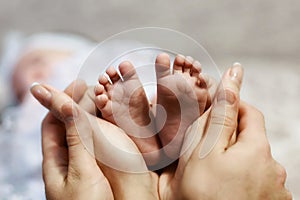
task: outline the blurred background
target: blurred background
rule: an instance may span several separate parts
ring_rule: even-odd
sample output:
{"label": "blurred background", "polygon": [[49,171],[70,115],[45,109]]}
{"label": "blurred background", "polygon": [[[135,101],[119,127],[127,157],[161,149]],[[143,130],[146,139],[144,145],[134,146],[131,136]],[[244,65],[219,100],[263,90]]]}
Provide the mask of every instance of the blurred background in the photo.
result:
{"label": "blurred background", "polygon": [[[274,157],[286,167],[288,175],[287,186],[293,193],[295,199],[300,198],[300,190],[299,186],[300,178],[300,127],[299,123],[300,115],[299,99],[300,95],[300,68],[299,64],[300,58],[300,2],[296,0],[277,1],[271,0],[263,0],[241,1],[233,0],[219,1],[215,0],[205,1],[186,0],[186,1],[159,0],[143,1],[124,0],[120,1],[114,0],[107,1],[99,0],[66,0],[62,1],[56,0],[49,1],[33,0],[12,0],[8,1],[0,0],[0,44],[3,44],[5,35],[11,31],[19,31],[26,34],[30,34],[43,31],[61,31],[78,33],[99,42],[114,34],[130,29],[140,27],[161,27],[173,29],[186,34],[198,41],[208,52],[221,71],[225,69],[234,62],[241,62],[245,69],[245,78],[242,93],[242,98],[260,109],[265,115],[267,129],[273,152]],[[5,51],[1,48],[0,53]]]}

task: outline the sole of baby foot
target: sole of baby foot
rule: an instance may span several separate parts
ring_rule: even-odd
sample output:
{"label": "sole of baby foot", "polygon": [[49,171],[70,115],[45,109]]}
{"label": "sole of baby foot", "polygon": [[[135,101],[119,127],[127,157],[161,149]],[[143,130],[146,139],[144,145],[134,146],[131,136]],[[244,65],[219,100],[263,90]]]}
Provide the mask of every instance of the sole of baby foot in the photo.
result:
{"label": "sole of baby foot", "polygon": [[156,123],[160,139],[165,151],[165,154],[169,157],[175,159],[179,157],[184,136],[186,130],[205,110],[209,101],[209,96],[206,84],[201,74],[201,65],[198,61],[194,61],[192,57],[185,57],[181,55],[177,55],[173,64],[173,73],[170,72],[170,59],[168,54],[163,53],[157,56],[156,61],[157,91],[157,104],[162,106],[167,114],[167,118],[164,124],[161,124],[162,120],[158,110],[156,114]]}
{"label": "sole of baby foot", "polygon": [[122,77],[122,80],[114,67],[110,67],[106,71],[107,76],[105,75],[100,76],[99,80],[99,84],[95,86],[95,104],[100,111],[103,118],[123,129],[135,143],[145,158],[147,165],[154,165],[159,161],[160,157],[159,148],[160,150],[160,143],[155,131],[155,122],[145,92],[134,67],[131,63],[126,61],[121,63],[119,66],[119,70]]}

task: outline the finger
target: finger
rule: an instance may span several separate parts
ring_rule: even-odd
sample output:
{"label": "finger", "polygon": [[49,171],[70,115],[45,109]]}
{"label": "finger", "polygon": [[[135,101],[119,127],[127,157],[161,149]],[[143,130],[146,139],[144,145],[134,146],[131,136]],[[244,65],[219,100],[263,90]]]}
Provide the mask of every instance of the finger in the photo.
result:
{"label": "finger", "polygon": [[[62,116],[54,115],[50,111],[45,118],[42,123],[42,141],[43,163],[43,175],[44,179],[47,184],[58,183],[62,182],[66,175],[66,169],[68,165],[68,157],[66,141],[65,128],[64,124],[58,119],[62,119]],[[31,92],[36,99],[43,105],[48,108],[50,108],[52,95],[48,90],[43,87],[41,87],[38,83],[34,83],[31,88]]]}
{"label": "finger", "polygon": [[222,81],[218,88],[215,99],[213,103],[211,113],[208,121],[204,140],[201,144],[200,157],[205,157],[213,148],[217,150],[225,151],[229,147],[231,139],[237,127],[238,108],[239,98],[239,93],[242,81],[243,75],[243,70],[240,64],[234,64],[234,66],[227,71],[222,77]]}
{"label": "finger", "polygon": [[53,115],[61,121],[63,122],[64,118],[61,111],[62,106],[67,102],[73,102],[73,100],[66,94],[58,91],[50,86],[46,85],[41,85],[37,83],[36,83],[32,85],[30,90],[31,90],[32,95],[45,107],[51,111]]}
{"label": "finger", "polygon": [[[270,168],[269,171],[271,171],[274,173],[273,176],[273,177],[277,179],[275,183],[274,181],[275,184],[273,184],[276,188],[277,193],[276,193],[280,198],[277,199],[284,199],[293,200],[292,195],[287,188],[285,188],[286,181],[287,177],[287,173],[285,168],[280,164],[277,161],[273,160],[274,165],[268,168]],[[274,169],[274,172],[273,171]]]}
{"label": "finger", "polygon": [[281,164],[274,160],[275,164],[275,168],[277,172],[277,174],[278,182],[283,186],[284,186],[287,178],[287,174],[286,170]]}
{"label": "finger", "polygon": [[[68,156],[69,164],[68,171],[69,175],[78,174],[82,176],[90,174],[94,170],[97,165],[96,161],[93,155],[93,132],[89,121],[85,112],[82,110],[75,104],[71,102],[66,102],[61,108],[62,115],[64,116],[64,121],[66,128],[66,140],[68,148]],[[79,136],[83,136],[82,131],[84,131],[84,138]],[[59,111],[59,109],[56,110]],[[88,148],[85,147],[88,146]]]}
{"label": "finger", "polygon": [[239,134],[237,138],[237,141],[243,142],[243,141],[247,142],[250,141],[252,142],[253,140],[258,142],[262,140],[267,140],[265,128],[265,122],[264,117],[262,113],[252,106],[242,101],[241,100],[239,107],[239,128],[238,130]]}
{"label": "finger", "polygon": [[[88,173],[93,170],[87,170],[87,168],[97,166],[96,162],[92,156],[90,155],[81,142],[77,128],[85,131],[86,138],[92,141],[92,131],[88,122],[86,122],[86,117],[85,113],[79,109],[78,105],[73,102],[71,98],[64,93],[60,92],[49,86],[41,85],[34,85],[31,89],[32,94],[36,97],[39,102],[51,111],[56,118],[60,119],[64,123],[66,131],[65,130],[64,140],[66,142],[68,149],[68,158],[69,164],[68,173],[74,173],[83,175]],[[81,126],[76,126],[75,121],[77,122],[82,121]]]}
{"label": "finger", "polygon": [[73,81],[64,91],[67,95],[71,97],[77,104],[79,101],[83,96],[88,88],[86,82],[83,80],[78,79],[74,81]]}
{"label": "finger", "polygon": [[[53,114],[49,112],[44,119],[42,123],[42,143],[43,165],[43,176],[45,183],[50,184],[55,184],[57,185],[63,182],[66,175],[66,169],[68,165],[68,155],[66,145],[65,132],[65,128],[62,122],[56,118]],[[51,95],[48,91],[36,86],[39,84],[35,83],[32,86],[33,90],[31,90],[34,96],[44,105],[50,105],[49,101],[51,97]],[[74,85],[74,81],[66,91],[69,94],[71,94]]]}
{"label": "finger", "polygon": [[[145,171],[147,168],[141,154],[136,146],[123,131],[117,127],[109,123],[95,117],[87,114],[63,92],[60,92],[49,86],[37,85],[30,89],[34,96],[54,114],[65,123],[66,129],[66,138],[69,155],[69,170],[82,174],[86,174],[91,170],[87,170],[86,168],[93,165],[96,161],[90,154],[95,155],[99,161],[104,161],[104,163],[121,170]],[[50,100],[42,98],[44,97],[40,94],[46,94],[46,89],[50,95]],[[39,93],[35,91],[44,91]],[[47,94],[45,97],[49,98]]]}
{"label": "finger", "polygon": [[67,152],[65,136],[65,132],[63,124],[49,112],[42,123],[42,143],[43,165],[43,176],[45,183],[50,184],[59,184],[63,182],[65,177],[66,173],[63,166],[67,166],[68,162],[68,156]]}
{"label": "finger", "polygon": [[80,79],[78,79],[74,81],[63,91],[69,96],[77,103],[78,103],[81,108],[91,114],[95,115],[97,114],[97,110],[94,102],[95,96],[94,92],[93,91],[93,86],[88,87],[85,81]]}
{"label": "finger", "polygon": [[86,90],[86,92],[80,100],[81,101],[77,102],[80,107],[87,112],[91,114],[96,116],[98,111],[98,110],[95,104],[95,97],[94,88],[93,86],[89,86]]}

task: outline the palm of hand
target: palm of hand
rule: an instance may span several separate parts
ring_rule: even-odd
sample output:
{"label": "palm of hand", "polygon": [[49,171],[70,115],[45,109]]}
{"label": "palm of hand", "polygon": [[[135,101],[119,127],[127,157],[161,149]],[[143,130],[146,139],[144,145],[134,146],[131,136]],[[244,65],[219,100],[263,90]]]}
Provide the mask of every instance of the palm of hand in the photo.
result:
{"label": "palm of hand", "polygon": [[[47,152],[44,156],[45,156],[43,164],[44,174],[44,178],[47,184],[46,191],[47,199],[63,199],[70,195],[70,199],[97,199],[101,196],[107,199],[113,199],[113,194],[108,181],[99,170],[96,162],[90,157],[84,157],[82,162],[86,162],[85,169],[82,169],[87,173],[81,174],[75,169],[69,166],[69,154],[68,149],[73,147],[67,147],[63,141],[66,136],[66,129],[64,124],[62,123],[50,113],[46,117],[43,123],[43,134],[47,135],[51,137],[51,134],[55,134],[59,135],[61,140],[52,136],[52,140],[47,141],[48,145],[44,145]],[[52,163],[51,155],[55,157],[55,163]],[[78,188],[74,192],[73,188]],[[47,176],[48,172],[51,176]]]}

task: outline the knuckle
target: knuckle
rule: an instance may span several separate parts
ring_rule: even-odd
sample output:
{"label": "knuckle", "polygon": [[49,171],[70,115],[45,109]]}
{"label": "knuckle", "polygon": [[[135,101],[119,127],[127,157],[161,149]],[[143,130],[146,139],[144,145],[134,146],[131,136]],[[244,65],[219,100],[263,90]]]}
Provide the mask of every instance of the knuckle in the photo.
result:
{"label": "knuckle", "polygon": [[284,183],[285,183],[287,177],[287,173],[285,168],[281,165],[277,163],[277,170],[278,176],[283,184]]}
{"label": "knuckle", "polygon": [[293,200],[292,193],[290,191],[286,191],[286,200]]}
{"label": "knuckle", "polygon": [[213,115],[211,116],[211,120],[212,124],[222,126],[220,127],[231,128],[236,128],[237,126],[237,121],[236,121],[232,118],[228,116],[227,117],[224,113],[224,115]]}
{"label": "knuckle", "polygon": [[257,151],[262,154],[266,155],[271,156],[271,147],[269,143],[267,142],[261,141],[256,143],[256,149],[255,147],[256,151]]}
{"label": "knuckle", "polygon": [[81,141],[77,134],[78,133],[71,133],[73,134],[68,134],[66,138],[68,146],[69,147],[73,146],[77,146],[81,144]]}
{"label": "knuckle", "polygon": [[225,88],[223,92],[225,96],[224,99],[225,97],[226,101],[231,103],[232,104],[236,103],[236,101],[237,103],[239,99],[239,95],[237,93],[238,90],[234,89],[236,90],[234,90],[230,88]]}
{"label": "knuckle", "polygon": [[236,120],[237,113],[233,110],[226,109],[225,107],[221,106],[219,106],[212,110],[211,116],[211,120],[213,124],[221,125],[227,127],[237,127],[237,118]]}
{"label": "knuckle", "polygon": [[255,116],[256,114],[256,117],[260,119],[261,120],[265,120],[264,115],[262,112],[252,105],[249,105],[248,103],[249,110],[250,108]]}
{"label": "knuckle", "polygon": [[261,121],[265,121],[265,118],[263,113],[259,110],[255,108],[255,111],[257,116]]}
{"label": "knuckle", "polygon": [[271,146],[267,141],[265,144],[265,151],[267,154],[271,156]]}

